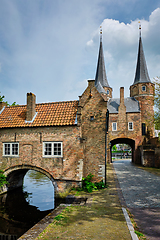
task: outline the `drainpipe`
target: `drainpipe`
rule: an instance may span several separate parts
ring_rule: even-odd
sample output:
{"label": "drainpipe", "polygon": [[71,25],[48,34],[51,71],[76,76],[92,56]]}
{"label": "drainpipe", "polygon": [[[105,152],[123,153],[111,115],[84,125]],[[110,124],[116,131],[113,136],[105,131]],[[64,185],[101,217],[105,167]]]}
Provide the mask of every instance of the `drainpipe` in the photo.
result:
{"label": "drainpipe", "polygon": [[105,136],[105,185],[106,187],[107,179],[107,173],[106,175],[107,169],[107,136],[108,132],[109,120],[109,111],[107,108],[106,117],[106,121]]}

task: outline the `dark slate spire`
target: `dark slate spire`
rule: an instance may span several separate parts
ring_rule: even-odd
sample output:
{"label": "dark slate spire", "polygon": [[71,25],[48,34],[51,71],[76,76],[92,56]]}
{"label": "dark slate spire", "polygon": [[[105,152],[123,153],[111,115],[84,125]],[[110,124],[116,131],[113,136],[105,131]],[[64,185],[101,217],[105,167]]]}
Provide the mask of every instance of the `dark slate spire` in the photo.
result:
{"label": "dark slate spire", "polygon": [[103,51],[102,40],[102,30],[100,30],[100,45],[99,52],[98,61],[96,74],[95,81],[95,86],[100,86],[101,84],[101,87],[110,87],[107,80],[105,66]]}
{"label": "dark slate spire", "polygon": [[148,72],[146,63],[144,54],[142,42],[141,35],[141,26],[139,26],[140,31],[139,44],[138,54],[137,63],[136,72],[134,82],[133,84],[147,82],[151,82],[151,80],[150,80]]}

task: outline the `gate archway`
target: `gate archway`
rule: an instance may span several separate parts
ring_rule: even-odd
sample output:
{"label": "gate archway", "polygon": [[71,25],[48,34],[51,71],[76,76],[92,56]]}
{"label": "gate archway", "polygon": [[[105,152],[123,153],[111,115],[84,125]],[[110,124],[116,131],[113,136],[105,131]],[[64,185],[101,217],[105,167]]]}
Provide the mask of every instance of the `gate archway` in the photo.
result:
{"label": "gate archway", "polygon": [[117,138],[110,141],[110,151],[111,155],[110,153],[111,159],[110,159],[112,163],[112,155],[111,150],[114,145],[119,144],[126,144],[130,146],[132,150],[132,162],[134,162],[135,145],[135,141],[133,139],[125,138]]}

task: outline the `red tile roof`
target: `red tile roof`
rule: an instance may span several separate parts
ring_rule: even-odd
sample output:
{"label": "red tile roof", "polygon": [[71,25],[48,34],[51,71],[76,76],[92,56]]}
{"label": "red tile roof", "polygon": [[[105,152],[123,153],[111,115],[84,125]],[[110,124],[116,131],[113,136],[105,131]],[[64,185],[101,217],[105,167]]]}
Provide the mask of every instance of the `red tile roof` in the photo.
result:
{"label": "red tile roof", "polygon": [[75,125],[76,116],[78,105],[78,101],[69,101],[67,102],[56,102],[52,103],[36,104],[36,110],[37,114],[33,122],[30,123],[25,121],[26,117],[26,111],[27,107],[26,105],[22,105],[6,107],[5,108],[0,115],[0,128],[7,128],[22,127],[53,126]]}

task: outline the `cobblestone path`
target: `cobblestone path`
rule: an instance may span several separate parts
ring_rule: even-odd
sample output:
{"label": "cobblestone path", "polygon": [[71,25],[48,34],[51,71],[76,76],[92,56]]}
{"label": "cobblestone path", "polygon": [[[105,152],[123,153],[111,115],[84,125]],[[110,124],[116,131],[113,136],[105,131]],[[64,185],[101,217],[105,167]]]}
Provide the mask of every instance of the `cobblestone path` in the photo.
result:
{"label": "cobblestone path", "polygon": [[127,207],[134,208],[156,208],[156,207],[160,208],[160,177],[147,172],[135,166],[128,160],[118,160],[113,163],[117,176]]}
{"label": "cobblestone path", "polygon": [[[153,174],[147,172],[137,167],[127,160],[117,160],[119,161],[114,161],[113,165],[116,173],[123,196],[126,205],[130,211],[133,215],[136,222],[141,232],[143,232],[147,238],[147,239],[152,240],[160,240],[160,177]],[[122,204],[124,204],[123,201],[122,199]],[[120,197],[121,199],[121,194]]]}

